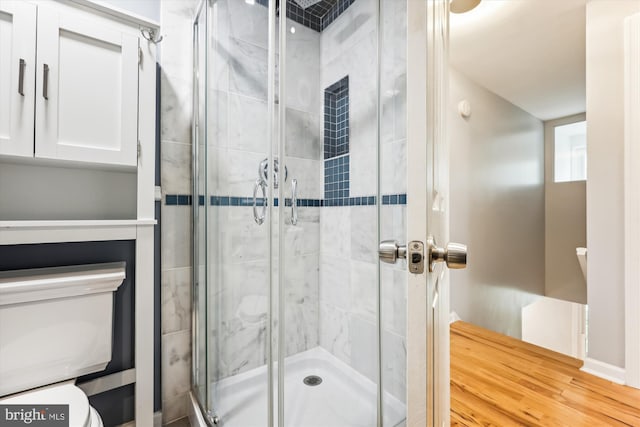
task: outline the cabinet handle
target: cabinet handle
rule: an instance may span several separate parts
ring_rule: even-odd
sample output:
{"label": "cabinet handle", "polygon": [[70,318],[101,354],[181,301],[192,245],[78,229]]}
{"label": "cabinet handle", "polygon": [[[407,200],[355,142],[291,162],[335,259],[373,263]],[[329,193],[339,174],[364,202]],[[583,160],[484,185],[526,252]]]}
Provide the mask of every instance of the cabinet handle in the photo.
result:
{"label": "cabinet handle", "polygon": [[48,64],[44,64],[43,67],[43,97],[48,100],[48,88],[49,72],[49,68]]}
{"label": "cabinet handle", "polygon": [[19,62],[19,66],[18,87],[18,93],[22,96],[24,96],[24,74],[26,63],[24,59],[20,58]]}

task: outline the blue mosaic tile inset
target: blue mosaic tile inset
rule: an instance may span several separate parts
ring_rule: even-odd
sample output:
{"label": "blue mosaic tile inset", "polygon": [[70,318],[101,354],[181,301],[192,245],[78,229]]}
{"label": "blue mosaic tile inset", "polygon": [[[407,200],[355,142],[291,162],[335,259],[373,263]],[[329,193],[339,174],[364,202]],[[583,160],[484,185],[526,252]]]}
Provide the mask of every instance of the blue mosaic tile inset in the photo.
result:
{"label": "blue mosaic tile inset", "polygon": [[346,75],[345,77],[325,89],[324,106],[324,158],[327,159],[349,153],[349,79]]}
{"label": "blue mosaic tile inset", "polygon": [[337,206],[330,203],[336,200],[343,200],[349,198],[350,177],[349,176],[349,164],[350,162],[349,155],[324,160],[324,197],[326,206]]}

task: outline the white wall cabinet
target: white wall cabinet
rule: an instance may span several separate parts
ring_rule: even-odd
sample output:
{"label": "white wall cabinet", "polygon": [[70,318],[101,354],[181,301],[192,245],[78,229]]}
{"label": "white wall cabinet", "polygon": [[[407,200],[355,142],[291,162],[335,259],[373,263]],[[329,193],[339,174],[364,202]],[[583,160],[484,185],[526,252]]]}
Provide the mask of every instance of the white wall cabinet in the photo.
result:
{"label": "white wall cabinet", "polygon": [[34,134],[34,122],[36,39],[36,6],[23,2],[0,0],[0,153],[13,156],[32,157],[34,152],[33,148]]}
{"label": "white wall cabinet", "polygon": [[[12,156],[34,156],[38,158],[114,165],[137,166],[138,124],[139,38],[116,24],[112,25],[89,14],[44,5],[34,6],[27,3],[0,1],[0,41],[2,52],[10,42],[13,54],[6,65],[5,55],[0,55],[0,88],[7,87],[12,96],[0,100],[0,154]],[[22,57],[29,54],[28,67],[24,67],[24,96],[18,94],[18,73]],[[8,28],[6,16],[11,16],[13,25]],[[5,117],[5,110],[11,111],[10,122]]]}

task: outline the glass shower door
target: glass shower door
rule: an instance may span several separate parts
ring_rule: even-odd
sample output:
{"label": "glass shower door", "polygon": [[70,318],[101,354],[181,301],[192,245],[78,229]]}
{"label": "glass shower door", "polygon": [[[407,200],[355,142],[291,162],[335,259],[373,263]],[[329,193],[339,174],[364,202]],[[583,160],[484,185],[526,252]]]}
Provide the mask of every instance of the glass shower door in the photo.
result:
{"label": "glass shower door", "polygon": [[402,239],[406,234],[406,2],[394,0],[368,0],[305,2],[292,0],[280,3],[280,12],[288,17],[279,31],[279,80],[287,83],[279,87],[280,152],[288,167],[290,179],[281,190],[286,202],[278,207],[279,223],[279,271],[284,273],[278,284],[282,323],[277,333],[282,338],[277,365],[285,368],[278,374],[279,416],[283,417],[282,426],[308,427],[333,426],[401,426],[406,419],[406,262],[383,268],[379,266],[377,248],[381,235]]}
{"label": "glass shower door", "polygon": [[194,305],[197,309],[194,343],[194,351],[206,349],[195,361],[197,387],[201,404],[209,422],[229,426],[271,426],[271,367],[270,360],[271,312],[271,219],[274,207],[266,201],[273,191],[273,175],[270,134],[273,127],[274,63],[268,73],[269,55],[273,56],[273,27],[275,9],[252,2],[232,0],[204,0],[196,24],[197,56],[204,63],[196,64],[196,110],[194,116],[198,118],[194,131],[199,139],[194,154],[194,210],[197,214],[194,220],[195,263],[200,262],[194,280]]}

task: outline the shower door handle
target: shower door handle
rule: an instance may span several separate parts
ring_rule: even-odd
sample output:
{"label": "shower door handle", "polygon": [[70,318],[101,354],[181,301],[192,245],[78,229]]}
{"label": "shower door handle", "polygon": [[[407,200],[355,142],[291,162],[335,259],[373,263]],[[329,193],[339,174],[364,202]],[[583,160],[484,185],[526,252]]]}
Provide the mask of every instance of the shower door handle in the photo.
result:
{"label": "shower door handle", "polygon": [[[257,179],[254,186],[253,195],[253,213],[255,222],[259,225],[263,224],[266,216],[267,197],[266,196],[266,184],[261,179]],[[257,196],[258,188],[262,189],[262,197],[263,201],[262,210],[261,214],[258,213],[257,202]]]}
{"label": "shower door handle", "polygon": [[291,224],[293,225],[297,225],[298,218],[298,214],[297,210],[298,206],[297,199],[297,179],[292,179],[292,189],[291,212]]}

